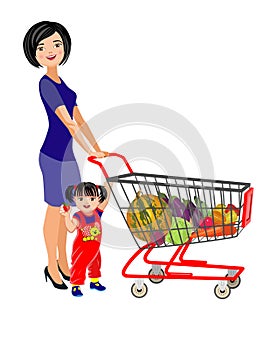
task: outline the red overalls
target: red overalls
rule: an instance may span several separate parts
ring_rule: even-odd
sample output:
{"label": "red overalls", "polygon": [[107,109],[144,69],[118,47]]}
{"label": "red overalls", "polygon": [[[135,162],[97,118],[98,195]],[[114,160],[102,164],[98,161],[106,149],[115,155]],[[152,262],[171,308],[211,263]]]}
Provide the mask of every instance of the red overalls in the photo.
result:
{"label": "red overalls", "polygon": [[96,278],[101,277],[101,271],[100,273],[101,263],[100,247],[102,232],[101,220],[100,218],[103,212],[98,208],[94,211],[92,216],[86,216],[80,211],[74,214],[73,217],[77,219],[79,223],[77,235],[73,243],[72,258],[72,266],[70,270],[70,283],[74,285],[82,285],[85,283],[86,275],[86,271],[88,268],[88,278]]}

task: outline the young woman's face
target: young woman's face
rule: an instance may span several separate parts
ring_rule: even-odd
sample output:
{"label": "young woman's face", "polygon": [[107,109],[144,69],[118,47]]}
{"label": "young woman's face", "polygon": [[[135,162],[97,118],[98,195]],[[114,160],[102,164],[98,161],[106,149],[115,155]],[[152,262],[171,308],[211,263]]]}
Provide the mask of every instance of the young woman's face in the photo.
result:
{"label": "young woman's face", "polygon": [[50,67],[54,67],[60,64],[64,56],[64,47],[62,39],[60,35],[56,32],[54,34],[49,37],[42,40],[39,43],[36,50],[36,58],[39,64],[43,66]]}
{"label": "young woman's face", "polygon": [[98,197],[84,196],[78,196],[74,197],[74,200],[78,209],[83,212],[83,213],[88,215],[92,213],[98,206],[100,202]]}

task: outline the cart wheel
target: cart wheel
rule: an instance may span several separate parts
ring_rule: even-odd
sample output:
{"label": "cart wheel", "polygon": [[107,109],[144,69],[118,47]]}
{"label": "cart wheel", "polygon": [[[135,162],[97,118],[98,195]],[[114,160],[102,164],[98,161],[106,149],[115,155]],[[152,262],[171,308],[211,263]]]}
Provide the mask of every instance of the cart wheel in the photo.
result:
{"label": "cart wheel", "polygon": [[137,298],[141,298],[145,296],[147,294],[148,290],[147,286],[144,282],[139,290],[137,287],[136,283],[134,283],[131,288],[131,292],[133,296]]}
{"label": "cart wheel", "polygon": [[218,285],[216,285],[214,289],[214,292],[216,296],[220,299],[225,299],[230,296],[231,291],[230,287],[227,285],[226,284],[225,289],[224,291],[220,290],[220,286]]}
{"label": "cart wheel", "polygon": [[[228,280],[227,283],[230,288],[233,289],[237,288],[240,284],[241,283],[241,279],[239,275],[235,280]],[[226,278],[228,275],[227,273]]]}
{"label": "cart wheel", "polygon": [[[156,278],[152,277],[148,279],[153,283],[157,284],[162,282],[164,279],[165,278],[160,278],[156,277],[158,278]],[[165,274],[163,270],[164,269],[160,269],[159,274],[156,276],[164,276]],[[150,269],[149,274],[148,272],[149,276],[151,274],[155,274],[153,270],[154,269]]]}

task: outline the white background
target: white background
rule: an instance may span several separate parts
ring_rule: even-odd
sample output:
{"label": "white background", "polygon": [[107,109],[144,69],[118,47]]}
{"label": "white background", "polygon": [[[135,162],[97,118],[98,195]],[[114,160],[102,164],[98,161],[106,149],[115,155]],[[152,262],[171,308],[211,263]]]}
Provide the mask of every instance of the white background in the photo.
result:
{"label": "white background", "polygon": [[[275,288],[276,236],[275,214],[276,210],[276,135],[277,29],[275,1],[173,1],[62,1],[26,1],[7,1],[1,11],[1,151],[2,223],[0,253],[1,282],[0,287],[1,341],[3,349],[76,349],[108,347],[126,349],[155,348],[159,349],[180,348],[195,349],[276,348],[275,330],[276,296]],[[44,281],[43,270],[47,261],[42,232],[45,209],[41,175],[38,163],[38,153],[47,129],[47,119],[38,92],[38,82],[44,71],[33,67],[26,61],[22,48],[22,39],[30,26],[43,19],[62,22],[71,34],[73,44],[70,59],[60,70],[60,76],[78,93],[78,102],[85,118],[89,119],[105,110],[119,105],[138,102],[158,104],[172,109],[186,117],[198,129],[212,154],[216,178],[250,181],[255,189],[252,222],[235,241],[191,246],[191,256],[215,263],[225,263],[245,266],[240,287],[226,300],[218,300],[213,293],[215,282],[201,281],[167,280],[157,286],[148,282],[149,291],[145,298],[135,299],[130,292],[132,280],[121,277],[121,269],[134,251],[103,247],[102,283],[108,288],[103,294],[84,288],[84,297],[79,299],[71,297],[70,290],[58,291]]]}

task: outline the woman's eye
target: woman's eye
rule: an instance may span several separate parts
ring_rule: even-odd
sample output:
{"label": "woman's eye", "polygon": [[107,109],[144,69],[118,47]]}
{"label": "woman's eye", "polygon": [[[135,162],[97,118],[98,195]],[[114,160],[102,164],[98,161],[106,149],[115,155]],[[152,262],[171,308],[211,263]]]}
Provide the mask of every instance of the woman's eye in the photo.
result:
{"label": "woman's eye", "polygon": [[43,47],[38,47],[37,50],[40,51],[44,51],[46,49]]}
{"label": "woman's eye", "polygon": [[83,201],[83,198],[81,197],[77,199],[80,201]]}
{"label": "woman's eye", "polygon": [[54,44],[54,48],[57,48],[62,46],[62,44],[60,43],[56,43],[58,44]]}
{"label": "woman's eye", "polygon": [[91,201],[94,201],[95,199],[96,198],[91,198]]}

